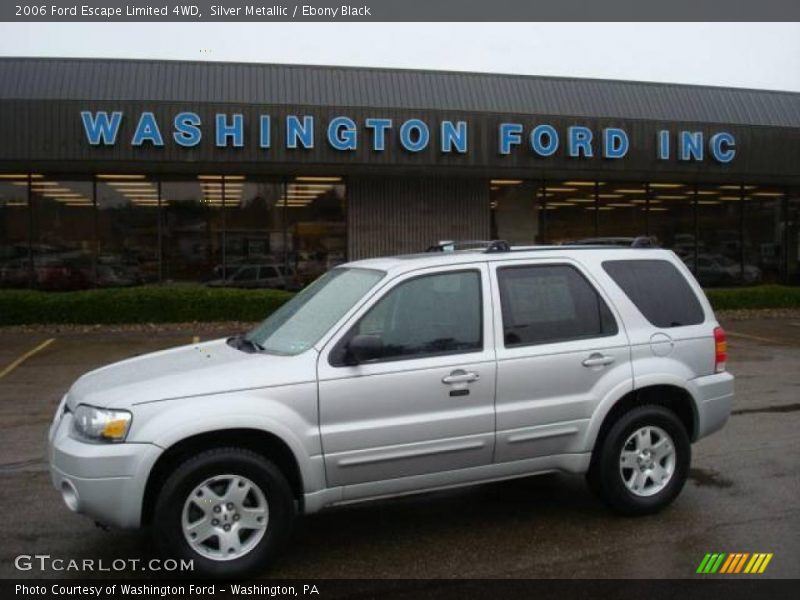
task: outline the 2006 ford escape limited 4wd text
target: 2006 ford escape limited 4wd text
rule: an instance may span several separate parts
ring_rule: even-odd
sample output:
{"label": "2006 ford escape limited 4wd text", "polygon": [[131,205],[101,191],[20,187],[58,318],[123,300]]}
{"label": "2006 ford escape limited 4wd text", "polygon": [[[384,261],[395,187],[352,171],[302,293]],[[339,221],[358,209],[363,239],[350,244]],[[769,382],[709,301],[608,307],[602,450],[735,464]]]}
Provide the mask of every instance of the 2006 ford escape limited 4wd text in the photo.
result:
{"label": "2006 ford escape limited 4wd text", "polygon": [[590,486],[617,512],[634,515],[656,512],[676,498],[687,479],[693,442],[721,428],[730,414],[734,377],[725,371],[726,339],[698,283],[676,255],[664,249],[563,246],[513,247],[495,241],[483,248],[364,260],[334,268],[307,287],[246,335],[172,349],[132,358],[85,374],[72,386],[60,404],[49,435],[52,479],[68,507],[107,525],[126,528],[151,527],[158,548],[169,557],[194,559],[195,572],[215,576],[247,576],[264,567],[286,541],[296,514],[344,503],[549,472],[586,473]]}

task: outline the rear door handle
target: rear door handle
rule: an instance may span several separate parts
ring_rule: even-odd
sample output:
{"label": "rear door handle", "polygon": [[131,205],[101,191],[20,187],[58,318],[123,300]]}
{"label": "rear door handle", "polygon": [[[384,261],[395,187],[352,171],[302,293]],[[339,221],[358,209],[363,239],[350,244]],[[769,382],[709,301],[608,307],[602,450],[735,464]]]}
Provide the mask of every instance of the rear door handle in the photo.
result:
{"label": "rear door handle", "polygon": [[582,361],[583,366],[587,367],[606,366],[612,364],[616,359],[612,356],[605,355],[596,353],[591,355],[586,359]]}
{"label": "rear door handle", "polygon": [[448,384],[470,383],[479,380],[479,375],[474,372],[458,369],[451,372],[450,375],[443,377],[442,382]]}

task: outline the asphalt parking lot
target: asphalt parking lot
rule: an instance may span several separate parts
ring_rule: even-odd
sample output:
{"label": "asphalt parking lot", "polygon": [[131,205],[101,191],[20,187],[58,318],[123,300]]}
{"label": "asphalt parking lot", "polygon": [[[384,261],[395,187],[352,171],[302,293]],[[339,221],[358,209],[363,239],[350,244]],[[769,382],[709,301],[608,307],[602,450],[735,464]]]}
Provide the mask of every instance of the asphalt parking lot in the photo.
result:
{"label": "asphalt parking lot", "polygon": [[[775,554],[763,577],[799,577],[800,569],[800,314],[777,319],[749,318],[724,323],[730,332],[729,368],[737,377],[737,395],[732,419],[723,431],[695,445],[691,479],[676,503],[660,515],[632,520],[613,516],[591,495],[581,478],[551,475],[377,502],[328,511],[299,520],[290,548],[264,576],[279,578],[493,578],[585,577],[666,578],[692,577],[706,552],[767,552]],[[192,341],[193,336],[209,337],[217,332],[185,329],[130,331],[87,331],[0,330],[0,373],[30,350],[53,338],[51,343],[0,377],[0,508],[3,542],[0,546],[0,577],[81,577],[80,573],[18,572],[13,559],[20,554],[48,554],[54,557],[106,559],[154,556],[147,536],[134,532],[103,532],[87,519],[69,512],[51,487],[44,459],[45,434],[58,401],[73,380],[89,369],[130,356]]]}

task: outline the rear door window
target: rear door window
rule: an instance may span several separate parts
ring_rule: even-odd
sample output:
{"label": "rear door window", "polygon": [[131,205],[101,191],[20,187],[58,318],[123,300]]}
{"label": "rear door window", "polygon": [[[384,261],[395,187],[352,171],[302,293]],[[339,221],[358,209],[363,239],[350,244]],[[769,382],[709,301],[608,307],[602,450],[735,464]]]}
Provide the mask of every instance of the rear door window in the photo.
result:
{"label": "rear door window", "polygon": [[498,269],[498,279],[501,302],[505,347],[513,347],[616,335],[618,327],[607,305],[588,281],[573,267],[566,265],[540,265],[538,266],[506,267]]}
{"label": "rear door window", "polygon": [[616,260],[603,262],[603,267],[608,274],[619,286],[647,320],[656,327],[666,328],[700,324],[705,320],[703,309],[693,290],[684,277],[673,264],[665,260],[651,260]]}

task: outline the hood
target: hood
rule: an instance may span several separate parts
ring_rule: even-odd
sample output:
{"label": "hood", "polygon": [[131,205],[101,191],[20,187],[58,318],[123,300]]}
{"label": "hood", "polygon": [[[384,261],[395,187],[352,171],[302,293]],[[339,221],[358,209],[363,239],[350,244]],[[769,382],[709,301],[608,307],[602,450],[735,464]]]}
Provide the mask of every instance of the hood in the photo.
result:
{"label": "hood", "polygon": [[224,338],[142,355],[115,363],[87,373],[77,380],[68,392],[68,405],[72,408],[83,403],[99,407],[126,408],[141,403],[288,384],[309,381],[315,378],[316,355],[313,350],[297,356],[279,356],[262,353],[246,353],[229,346]]}

